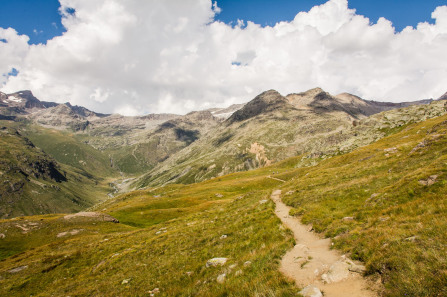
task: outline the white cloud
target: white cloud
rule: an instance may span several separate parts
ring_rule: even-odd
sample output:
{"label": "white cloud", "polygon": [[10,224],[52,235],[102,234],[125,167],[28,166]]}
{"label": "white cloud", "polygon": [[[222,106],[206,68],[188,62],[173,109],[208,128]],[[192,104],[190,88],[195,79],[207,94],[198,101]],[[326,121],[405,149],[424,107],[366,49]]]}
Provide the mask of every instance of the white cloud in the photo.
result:
{"label": "white cloud", "polygon": [[6,29],[0,28],[0,86],[8,81],[8,75],[13,69],[20,69],[22,65],[23,60],[26,56],[28,52],[29,47],[28,43],[29,37],[25,35],[19,35],[14,29],[10,28]]}
{"label": "white cloud", "polygon": [[421,23],[415,28],[408,27],[401,32],[395,32],[391,22],[382,18],[375,24],[371,24],[369,19],[348,8],[347,0],[331,0],[306,12],[299,12],[291,22],[281,22],[272,27],[262,27],[254,23],[241,21],[234,27],[214,20],[214,15],[220,12],[217,2],[206,0],[127,1],[109,0],[60,0],[63,24],[67,30],[63,35],[52,39],[45,44],[28,46],[28,36],[19,35],[12,29],[0,29],[0,38],[8,41],[0,43],[0,74],[9,73],[13,67],[20,71],[17,77],[0,76],[0,84],[4,84],[2,91],[11,92],[30,88],[38,98],[81,105],[100,112],[119,112],[129,115],[156,112],[182,113],[212,106],[222,106],[250,100],[257,93],[273,88],[284,94],[301,91],[319,86],[333,93],[351,92],[368,99],[392,101],[406,101],[439,96],[447,91],[447,62],[445,51],[447,47],[447,6],[438,7],[432,14],[436,24]]}

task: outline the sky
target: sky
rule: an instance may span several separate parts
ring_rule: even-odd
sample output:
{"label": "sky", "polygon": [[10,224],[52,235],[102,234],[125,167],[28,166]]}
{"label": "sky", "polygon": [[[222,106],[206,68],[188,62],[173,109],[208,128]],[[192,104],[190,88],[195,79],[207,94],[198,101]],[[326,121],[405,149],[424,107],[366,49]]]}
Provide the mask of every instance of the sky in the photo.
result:
{"label": "sky", "polygon": [[166,112],[183,114],[190,111],[249,101],[262,91],[274,88],[284,95],[319,87],[333,94],[349,92],[366,99],[397,102],[439,97],[447,91],[447,0],[293,0],[216,0],[143,0],[0,0],[0,90],[9,93],[29,88],[40,100],[73,103],[99,112],[132,115]]}

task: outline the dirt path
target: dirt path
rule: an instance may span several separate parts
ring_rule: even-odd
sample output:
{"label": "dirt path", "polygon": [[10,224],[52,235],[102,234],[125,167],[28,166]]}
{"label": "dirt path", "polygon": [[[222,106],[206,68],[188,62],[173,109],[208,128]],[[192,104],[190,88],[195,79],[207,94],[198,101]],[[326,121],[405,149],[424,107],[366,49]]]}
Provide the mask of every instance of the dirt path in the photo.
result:
{"label": "dirt path", "polygon": [[269,176],[266,177],[277,181],[283,182],[283,183],[287,181],[277,178],[273,177],[269,175]]}
{"label": "dirt path", "polygon": [[271,198],[276,203],[276,214],[287,227],[293,231],[296,242],[297,243],[293,249],[287,252],[281,260],[280,271],[285,275],[293,279],[298,286],[306,289],[301,293],[305,296],[314,297],[322,296],[320,290],[327,297],[371,297],[379,295],[368,289],[369,285],[365,278],[361,277],[365,267],[352,261],[334,250],[330,250],[330,239],[323,239],[319,237],[314,233],[309,231],[310,227],[301,224],[297,218],[289,216],[290,207],[287,206],[280,200],[281,190],[276,190],[272,193]]}

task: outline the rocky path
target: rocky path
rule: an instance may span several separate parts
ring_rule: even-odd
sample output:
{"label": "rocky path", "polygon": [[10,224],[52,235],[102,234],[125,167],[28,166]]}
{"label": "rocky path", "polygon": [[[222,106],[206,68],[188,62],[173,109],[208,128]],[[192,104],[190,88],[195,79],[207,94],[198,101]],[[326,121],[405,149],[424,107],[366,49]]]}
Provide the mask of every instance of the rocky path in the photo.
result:
{"label": "rocky path", "polygon": [[320,297],[324,295],[326,297],[368,297],[379,296],[374,291],[368,290],[369,286],[365,278],[361,277],[365,267],[341,255],[336,251],[330,249],[330,239],[323,239],[319,237],[313,232],[309,231],[310,227],[304,225],[296,218],[289,216],[290,207],[287,206],[280,200],[281,190],[276,190],[272,193],[271,198],[276,203],[276,214],[287,227],[293,231],[296,242],[297,243],[293,249],[287,252],[281,260],[280,271],[288,277],[292,278],[299,287],[304,288],[300,293],[306,297]]}

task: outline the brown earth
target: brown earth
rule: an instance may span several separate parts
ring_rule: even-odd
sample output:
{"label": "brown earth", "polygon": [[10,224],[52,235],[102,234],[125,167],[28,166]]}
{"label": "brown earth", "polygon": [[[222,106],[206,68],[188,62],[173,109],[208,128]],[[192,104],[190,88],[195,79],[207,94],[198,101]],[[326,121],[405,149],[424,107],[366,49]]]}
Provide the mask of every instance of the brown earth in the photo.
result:
{"label": "brown earth", "polygon": [[316,287],[323,293],[325,297],[371,297],[380,295],[371,289],[375,284],[361,275],[364,268],[360,263],[355,263],[344,255],[342,255],[338,252],[330,249],[331,243],[330,239],[322,239],[311,231],[311,226],[306,226],[300,223],[299,219],[289,215],[290,208],[283,203],[280,198],[281,190],[276,190],[272,193],[271,198],[276,203],[276,215],[280,218],[284,225],[292,231],[297,243],[294,248],[286,253],[281,260],[280,271],[285,275],[295,281],[296,285],[302,288],[312,285]]}

